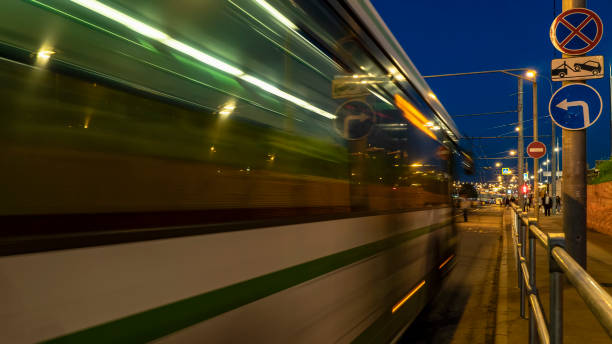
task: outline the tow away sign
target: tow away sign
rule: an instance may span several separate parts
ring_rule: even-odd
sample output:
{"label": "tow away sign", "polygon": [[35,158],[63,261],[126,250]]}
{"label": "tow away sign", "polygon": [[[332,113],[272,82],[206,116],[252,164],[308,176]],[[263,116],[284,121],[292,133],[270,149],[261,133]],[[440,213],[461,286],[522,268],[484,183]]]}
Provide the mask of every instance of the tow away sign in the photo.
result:
{"label": "tow away sign", "polygon": [[552,60],[551,65],[551,79],[554,81],[560,81],[581,80],[603,78],[603,74],[604,58],[601,56],[589,56],[568,58],[556,59]]}

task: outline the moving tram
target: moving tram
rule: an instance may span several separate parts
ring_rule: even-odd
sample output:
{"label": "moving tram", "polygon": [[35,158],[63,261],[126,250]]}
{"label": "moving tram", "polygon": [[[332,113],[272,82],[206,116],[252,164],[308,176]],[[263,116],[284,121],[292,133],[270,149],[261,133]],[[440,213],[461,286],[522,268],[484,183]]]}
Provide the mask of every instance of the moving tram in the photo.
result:
{"label": "moving tram", "polygon": [[46,341],[61,343],[206,342],[322,343],[327,342],[393,342],[439,289],[440,282],[453,266],[457,235],[452,223],[450,185],[460,166],[471,164],[458,145],[458,133],[453,122],[370,3],[364,0],[220,0],[216,1],[74,0],[21,0],[0,3],[0,167],[2,196],[0,200],[0,329],[7,344]]}

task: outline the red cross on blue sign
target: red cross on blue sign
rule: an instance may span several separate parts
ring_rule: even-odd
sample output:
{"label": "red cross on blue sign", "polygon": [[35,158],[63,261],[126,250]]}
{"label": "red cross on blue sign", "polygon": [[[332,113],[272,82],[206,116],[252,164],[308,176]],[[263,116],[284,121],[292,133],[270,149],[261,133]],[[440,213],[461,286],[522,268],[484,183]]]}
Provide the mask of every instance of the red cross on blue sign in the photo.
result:
{"label": "red cross on blue sign", "polygon": [[550,29],[550,37],[554,47],[563,53],[570,55],[582,55],[594,48],[600,42],[603,32],[603,25],[601,20],[595,12],[584,8],[576,8],[561,13],[553,22]]}

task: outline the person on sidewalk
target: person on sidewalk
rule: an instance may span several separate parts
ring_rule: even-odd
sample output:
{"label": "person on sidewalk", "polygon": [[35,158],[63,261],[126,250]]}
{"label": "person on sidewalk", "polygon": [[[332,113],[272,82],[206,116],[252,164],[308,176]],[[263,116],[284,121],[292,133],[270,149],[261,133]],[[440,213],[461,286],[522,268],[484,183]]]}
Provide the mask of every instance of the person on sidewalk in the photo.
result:
{"label": "person on sidewalk", "polygon": [[559,195],[556,195],[556,211],[559,212],[560,212],[561,206],[561,199]]}
{"label": "person on sidewalk", "polygon": [[467,199],[466,195],[462,195],[461,197],[460,204],[460,208],[461,208],[463,212],[464,222],[467,222],[468,220],[468,208],[470,208],[471,204],[471,202]]}
{"label": "person on sidewalk", "polygon": [[527,207],[527,211],[529,211],[533,205],[533,194],[529,194],[529,202]]}
{"label": "person on sidewalk", "polygon": [[544,209],[544,215],[546,216],[550,216],[552,205],[552,199],[549,195],[548,193],[543,197],[542,198],[542,202]]}

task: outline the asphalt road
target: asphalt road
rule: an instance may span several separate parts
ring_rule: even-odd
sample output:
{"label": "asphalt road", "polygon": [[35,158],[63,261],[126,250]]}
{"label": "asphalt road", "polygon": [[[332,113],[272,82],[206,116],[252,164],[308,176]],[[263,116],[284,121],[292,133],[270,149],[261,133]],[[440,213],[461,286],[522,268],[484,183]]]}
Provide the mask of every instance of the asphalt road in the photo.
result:
{"label": "asphalt road", "polygon": [[495,338],[496,312],[501,253],[502,234],[501,229],[501,208],[497,206],[490,206],[470,212],[469,221],[464,223],[462,216],[456,217],[459,229],[459,240],[456,265],[445,281],[437,298],[423,311],[398,342],[402,344],[413,343],[493,343]]}

